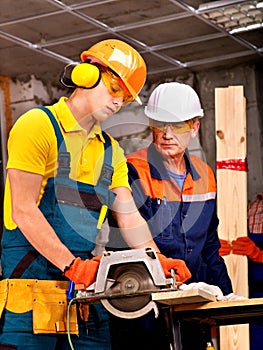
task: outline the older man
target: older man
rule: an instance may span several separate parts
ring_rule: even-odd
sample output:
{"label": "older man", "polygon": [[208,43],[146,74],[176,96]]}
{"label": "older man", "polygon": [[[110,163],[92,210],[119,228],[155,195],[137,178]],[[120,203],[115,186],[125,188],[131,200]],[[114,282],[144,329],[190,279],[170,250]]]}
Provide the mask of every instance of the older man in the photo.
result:
{"label": "older man", "polygon": [[[218,220],[216,212],[216,182],[212,169],[203,161],[194,155],[190,155],[187,148],[191,139],[197,135],[200,125],[200,120],[204,115],[199,98],[193,88],[188,85],[175,82],[161,84],[154,89],[145,108],[145,113],[148,118],[154,141],[149,146],[127,156],[129,172],[129,179],[134,199],[142,216],[148,223],[155,242],[162,253],[169,257],[184,260],[191,271],[192,277],[187,282],[202,282],[219,287],[224,295],[232,295],[232,287],[223,258],[219,256],[218,251],[220,244],[217,233]],[[113,334],[118,334],[113,343],[117,349],[124,345],[125,339],[129,339],[128,344],[130,350],[136,345],[138,349],[169,349],[169,341],[165,335],[165,328],[161,317],[155,320],[153,315],[148,315],[144,318],[119,324],[117,319],[113,320]],[[203,335],[202,329],[182,326],[181,330],[183,350],[205,349],[206,341],[210,341],[209,334]],[[129,332],[133,333],[130,338]]]}

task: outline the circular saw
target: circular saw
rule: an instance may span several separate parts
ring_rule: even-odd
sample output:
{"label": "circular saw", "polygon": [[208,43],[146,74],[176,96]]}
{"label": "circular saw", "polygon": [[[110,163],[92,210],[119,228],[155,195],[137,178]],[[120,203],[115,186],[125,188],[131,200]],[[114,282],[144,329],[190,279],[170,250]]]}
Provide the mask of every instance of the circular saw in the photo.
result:
{"label": "circular saw", "polygon": [[112,252],[105,252],[102,257],[98,271],[95,283],[89,287],[84,291],[79,291],[76,298],[80,301],[85,301],[91,303],[100,301],[108,311],[116,316],[123,318],[136,318],[144,315],[154,309],[157,318],[158,310],[155,303],[151,298],[152,293],[163,291],[168,291],[175,290],[176,286],[174,278],[166,278],[159,260],[155,251],[151,248],[143,248]]}

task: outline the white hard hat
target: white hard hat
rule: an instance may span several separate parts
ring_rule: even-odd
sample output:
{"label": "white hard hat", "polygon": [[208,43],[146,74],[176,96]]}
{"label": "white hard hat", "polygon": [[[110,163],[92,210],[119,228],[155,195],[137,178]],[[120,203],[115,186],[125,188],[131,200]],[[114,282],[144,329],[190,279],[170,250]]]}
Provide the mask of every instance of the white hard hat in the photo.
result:
{"label": "white hard hat", "polygon": [[197,94],[191,86],[184,84],[176,82],[170,82],[161,84],[156,87],[151,94],[146,107],[145,108],[145,112],[146,116],[150,118],[158,121],[169,122],[180,122],[184,121],[189,120],[196,117],[203,117],[204,115],[203,110],[201,106],[199,98]]}

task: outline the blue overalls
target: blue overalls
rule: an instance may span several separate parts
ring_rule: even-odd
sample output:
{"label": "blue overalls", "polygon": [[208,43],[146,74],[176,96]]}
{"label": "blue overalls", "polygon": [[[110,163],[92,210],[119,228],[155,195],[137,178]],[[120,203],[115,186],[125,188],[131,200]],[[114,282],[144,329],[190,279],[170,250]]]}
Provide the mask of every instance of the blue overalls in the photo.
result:
{"label": "blue overalls", "polygon": [[[102,203],[111,208],[116,195],[109,190],[113,171],[112,162],[112,148],[109,136],[103,132],[105,140],[104,149],[104,162],[99,180],[95,186],[74,181],[69,178],[70,166],[70,154],[67,150],[60,128],[53,114],[46,107],[38,107],[46,112],[53,126],[57,138],[58,150],[58,169],[57,176],[48,180],[43,197],[40,203],[39,208],[56,233],[59,238],[71,251],[75,256],[83,259],[92,258],[91,252],[94,248],[96,237],[98,233],[97,225]],[[36,251],[17,227],[14,231],[4,229],[2,241],[2,257],[3,279],[10,279],[14,278],[48,280],[68,280],[62,276],[62,272]],[[32,311],[21,313],[14,313],[4,309],[0,324],[0,348],[11,349],[65,350],[70,349],[66,335],[32,335]],[[108,314],[101,304],[91,305],[88,323],[79,318],[79,336],[74,335],[70,336],[75,350],[87,349],[102,350],[110,350],[109,319]],[[12,344],[5,348],[3,344]]]}

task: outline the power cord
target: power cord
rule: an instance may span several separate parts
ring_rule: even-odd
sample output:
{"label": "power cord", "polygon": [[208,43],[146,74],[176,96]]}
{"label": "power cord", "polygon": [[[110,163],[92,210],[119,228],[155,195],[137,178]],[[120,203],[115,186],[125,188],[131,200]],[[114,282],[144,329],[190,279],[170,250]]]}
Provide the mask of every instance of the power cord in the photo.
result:
{"label": "power cord", "polygon": [[68,340],[71,350],[75,350],[74,349],[71,339],[70,328],[70,308],[72,304],[76,299],[74,298],[70,300],[68,305],[67,314],[67,332]]}

